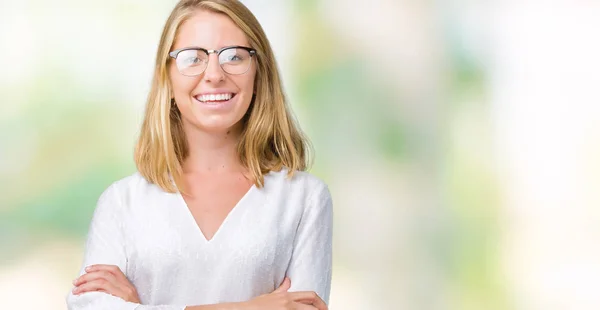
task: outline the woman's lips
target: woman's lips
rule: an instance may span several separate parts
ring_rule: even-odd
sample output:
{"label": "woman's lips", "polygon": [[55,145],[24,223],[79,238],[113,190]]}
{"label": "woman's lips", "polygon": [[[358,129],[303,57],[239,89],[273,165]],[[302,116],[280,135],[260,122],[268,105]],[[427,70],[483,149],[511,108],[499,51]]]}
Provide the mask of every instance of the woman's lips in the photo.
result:
{"label": "woman's lips", "polygon": [[199,94],[194,96],[198,101],[203,102],[214,102],[225,101],[229,100],[235,96],[235,93],[229,92],[223,92],[219,93],[211,93]]}
{"label": "woman's lips", "polygon": [[236,96],[236,94],[231,94],[231,96],[206,95],[202,95],[194,96],[194,98],[197,102],[203,106],[211,108],[224,108],[230,105],[230,104]]}

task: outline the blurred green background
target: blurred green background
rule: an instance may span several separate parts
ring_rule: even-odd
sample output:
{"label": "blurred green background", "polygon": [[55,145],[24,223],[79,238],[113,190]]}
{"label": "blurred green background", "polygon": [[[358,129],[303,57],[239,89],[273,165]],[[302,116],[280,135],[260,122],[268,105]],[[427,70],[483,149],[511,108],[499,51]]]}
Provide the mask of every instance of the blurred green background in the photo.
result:
{"label": "blurred green background", "polygon": [[[600,251],[597,245],[600,240],[600,87],[599,2],[555,3],[487,1],[333,0],[243,0],[258,17],[274,47],[293,108],[316,148],[316,160],[311,171],[329,183],[334,199],[334,272],[330,309],[598,309],[600,305]],[[87,230],[98,196],[110,183],[135,172],[132,156],[150,82],[155,52],[164,22],[176,1],[107,0],[99,2],[67,0],[0,0],[0,273],[0,309],[66,309],[64,299],[80,267]]]}

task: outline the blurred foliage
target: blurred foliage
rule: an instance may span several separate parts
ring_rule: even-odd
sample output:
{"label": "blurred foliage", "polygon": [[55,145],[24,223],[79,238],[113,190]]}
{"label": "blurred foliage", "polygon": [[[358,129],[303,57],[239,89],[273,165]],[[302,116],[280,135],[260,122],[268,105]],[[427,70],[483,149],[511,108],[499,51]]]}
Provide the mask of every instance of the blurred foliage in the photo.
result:
{"label": "blurred foliage", "polygon": [[387,84],[367,78],[366,62],[362,55],[353,54],[346,41],[341,40],[325,22],[317,9],[317,1],[296,1],[295,5],[299,8],[296,15],[303,27],[299,28],[299,39],[298,46],[303,47],[298,50],[295,71],[298,81],[297,86],[300,100],[309,113],[307,124],[312,133],[311,137],[325,158],[319,163],[326,167],[330,161],[335,161],[337,154],[352,153],[357,145],[383,157],[391,162],[404,160],[408,150],[405,125],[392,115],[381,102],[398,102],[397,94],[389,91]]}

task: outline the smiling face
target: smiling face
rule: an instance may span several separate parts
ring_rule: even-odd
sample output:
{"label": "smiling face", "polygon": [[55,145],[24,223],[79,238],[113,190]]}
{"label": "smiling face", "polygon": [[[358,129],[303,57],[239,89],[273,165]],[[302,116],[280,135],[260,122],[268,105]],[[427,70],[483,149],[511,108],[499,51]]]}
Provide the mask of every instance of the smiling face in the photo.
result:
{"label": "smiling face", "polygon": [[[202,62],[202,53],[199,58],[189,57],[178,57],[177,61],[170,59],[168,71],[174,99],[181,114],[184,127],[188,130],[193,127],[206,132],[220,133],[228,131],[237,125],[246,113],[252,100],[256,71],[255,58],[250,59],[250,68],[244,73],[235,75],[226,73],[219,63],[219,56],[215,53],[211,53],[208,57],[206,68],[200,75],[190,77],[182,74],[176,64],[192,66]],[[178,32],[172,51],[189,47],[199,47],[209,50],[217,50],[231,46],[240,46],[249,47],[249,43],[244,33],[227,15],[200,10],[182,24]],[[226,49],[221,55],[222,61],[229,61],[233,63],[240,59]]]}

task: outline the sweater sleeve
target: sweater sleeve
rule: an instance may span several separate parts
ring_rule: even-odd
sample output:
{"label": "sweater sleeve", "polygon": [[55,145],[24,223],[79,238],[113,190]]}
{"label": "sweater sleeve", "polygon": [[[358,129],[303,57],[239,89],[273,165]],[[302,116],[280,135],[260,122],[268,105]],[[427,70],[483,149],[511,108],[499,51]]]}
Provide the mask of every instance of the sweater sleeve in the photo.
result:
{"label": "sweater sleeve", "polygon": [[320,187],[313,192],[309,198],[302,215],[295,238],[294,243],[291,261],[286,274],[291,279],[291,287],[288,291],[315,291],[328,305],[331,286],[332,270],[332,229],[333,221],[332,200],[328,187],[324,184],[320,184]]}
{"label": "sweater sleeve", "polygon": [[[78,276],[84,275],[86,266],[98,264],[116,265],[127,276],[126,272],[127,258],[122,226],[123,222],[122,214],[123,209],[115,183],[103,192],[97,203],[88,233],[85,246],[84,259]],[[128,302],[118,297],[102,292],[88,292],[78,295],[74,295],[71,290],[66,297],[66,302],[69,310],[99,310],[103,309],[120,310],[183,310],[185,306],[166,305],[160,306],[151,306]]]}

